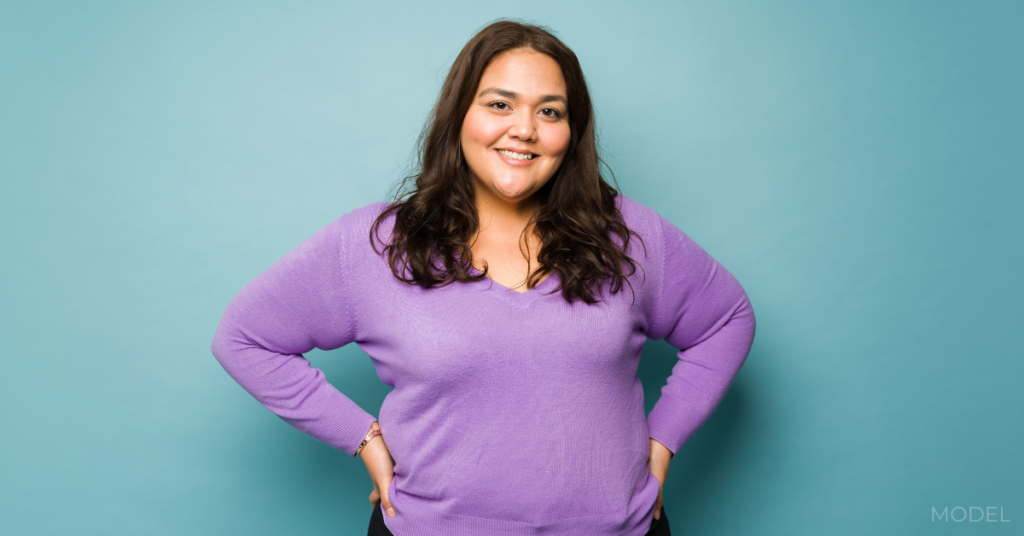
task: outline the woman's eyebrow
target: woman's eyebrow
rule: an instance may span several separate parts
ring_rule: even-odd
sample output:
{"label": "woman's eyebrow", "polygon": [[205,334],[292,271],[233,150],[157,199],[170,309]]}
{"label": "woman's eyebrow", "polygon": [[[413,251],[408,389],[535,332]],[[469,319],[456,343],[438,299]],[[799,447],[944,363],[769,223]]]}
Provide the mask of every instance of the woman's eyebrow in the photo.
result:
{"label": "woman's eyebrow", "polygon": [[[494,87],[483,89],[478,95],[478,97],[490,93],[494,93],[506,98],[513,99],[519,98],[519,94],[510,90]],[[569,105],[566,98],[560,95],[543,95],[540,100],[541,103],[552,102],[560,102],[567,106]]]}

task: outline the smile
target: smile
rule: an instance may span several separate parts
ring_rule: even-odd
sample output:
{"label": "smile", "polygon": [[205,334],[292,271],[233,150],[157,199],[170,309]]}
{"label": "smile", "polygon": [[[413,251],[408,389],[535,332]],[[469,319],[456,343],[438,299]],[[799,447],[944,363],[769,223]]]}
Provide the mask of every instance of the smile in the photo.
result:
{"label": "smile", "polygon": [[501,149],[497,149],[497,151],[502,157],[518,160],[531,160],[537,157],[538,155],[527,153],[519,153],[505,150]]}

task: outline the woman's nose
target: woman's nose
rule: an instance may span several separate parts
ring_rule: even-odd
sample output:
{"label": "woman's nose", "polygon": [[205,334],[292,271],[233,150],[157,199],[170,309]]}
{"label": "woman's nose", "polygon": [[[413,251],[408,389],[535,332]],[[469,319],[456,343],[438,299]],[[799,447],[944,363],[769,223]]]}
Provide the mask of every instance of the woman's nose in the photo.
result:
{"label": "woman's nose", "polygon": [[509,136],[524,141],[534,141],[536,130],[533,115],[528,111],[520,111],[513,115],[513,121],[509,130]]}

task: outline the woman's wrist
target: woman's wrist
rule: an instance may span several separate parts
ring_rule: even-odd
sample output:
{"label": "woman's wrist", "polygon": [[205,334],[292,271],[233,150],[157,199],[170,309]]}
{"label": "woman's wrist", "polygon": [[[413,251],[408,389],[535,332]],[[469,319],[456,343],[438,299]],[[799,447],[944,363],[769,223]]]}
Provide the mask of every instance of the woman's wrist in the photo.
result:
{"label": "woman's wrist", "polygon": [[360,455],[367,445],[374,439],[381,434],[379,427],[379,423],[375,420],[371,425],[370,429],[363,439],[361,443],[355,452],[355,455]]}
{"label": "woman's wrist", "polygon": [[652,457],[670,459],[674,458],[674,453],[666,446],[659,441],[653,438],[650,438],[651,449],[650,453]]}

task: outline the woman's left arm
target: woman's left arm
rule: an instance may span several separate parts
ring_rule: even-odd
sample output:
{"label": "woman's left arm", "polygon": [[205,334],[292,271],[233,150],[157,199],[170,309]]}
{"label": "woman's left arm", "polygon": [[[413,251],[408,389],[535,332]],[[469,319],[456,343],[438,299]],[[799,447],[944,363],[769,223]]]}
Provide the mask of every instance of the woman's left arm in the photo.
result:
{"label": "woman's left arm", "polygon": [[747,295],[736,279],[721,265],[672,223],[661,217],[663,255],[660,270],[656,272],[657,279],[648,335],[652,339],[664,339],[679,350],[679,359],[648,418],[648,424],[651,441],[651,472],[664,483],[669,460],[688,439],[707,419],[723,397],[746,359],[754,339],[755,323],[753,311]]}

